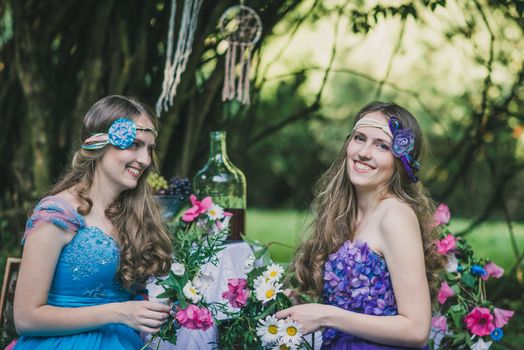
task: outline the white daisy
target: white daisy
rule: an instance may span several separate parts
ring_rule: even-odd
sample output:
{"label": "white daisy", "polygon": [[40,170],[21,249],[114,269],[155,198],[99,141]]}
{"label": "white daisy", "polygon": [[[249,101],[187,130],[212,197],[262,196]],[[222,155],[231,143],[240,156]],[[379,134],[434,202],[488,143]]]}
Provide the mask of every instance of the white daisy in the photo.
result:
{"label": "white daisy", "polygon": [[298,347],[292,344],[288,344],[282,339],[280,339],[278,343],[273,346],[272,350],[294,350],[298,349]]}
{"label": "white daisy", "polygon": [[201,300],[202,296],[199,290],[193,285],[191,281],[188,281],[184,287],[183,292],[186,298],[191,300],[193,303],[197,303]]}
{"label": "white daisy", "polygon": [[271,280],[279,280],[283,274],[284,270],[282,266],[278,264],[271,264],[264,273],[263,275]]}
{"label": "white daisy", "polygon": [[183,276],[185,272],[185,266],[182,264],[175,261],[176,262],[173,262],[171,266],[171,270],[175,275],[179,276]]}
{"label": "white daisy", "polygon": [[259,320],[257,328],[257,334],[260,338],[263,346],[267,346],[277,342],[279,338],[278,332],[279,324],[283,322],[272,315],[270,315],[264,319]]}
{"label": "white daisy", "polygon": [[269,283],[271,280],[268,278],[262,275],[260,276],[258,276],[254,281],[254,287],[255,289],[259,287],[262,283]]}
{"label": "white daisy", "polygon": [[284,322],[282,322],[279,326],[278,334],[282,337],[282,343],[284,343],[291,347],[292,346],[297,346],[301,343],[302,337],[301,330],[301,326],[299,323],[288,317]]}
{"label": "white daisy", "polygon": [[257,299],[263,303],[265,303],[276,298],[277,294],[282,292],[282,288],[281,290],[282,284],[277,283],[269,281],[267,282],[266,281],[259,283],[261,284],[257,286],[255,291]]}
{"label": "white daisy", "polygon": [[215,220],[222,219],[224,216],[224,209],[219,206],[215,204],[207,210],[207,214],[208,216],[211,220]]}

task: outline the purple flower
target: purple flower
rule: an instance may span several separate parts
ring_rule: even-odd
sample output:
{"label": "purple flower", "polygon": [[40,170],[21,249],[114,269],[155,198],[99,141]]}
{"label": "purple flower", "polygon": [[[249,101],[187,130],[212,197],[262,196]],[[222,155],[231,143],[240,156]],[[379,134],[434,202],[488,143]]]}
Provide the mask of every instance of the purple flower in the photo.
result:
{"label": "purple flower", "polygon": [[502,329],[501,328],[497,328],[493,330],[490,335],[493,340],[498,342],[499,341],[502,339],[504,334]]}
{"label": "purple flower", "polygon": [[[384,258],[372,251],[365,242],[357,241],[353,243],[346,241],[337,252],[330,254],[325,264],[323,294],[324,301],[329,304],[337,306],[350,311],[373,315],[396,315],[397,311],[395,299],[389,274]],[[341,332],[327,328],[323,334],[324,341],[336,338]]]}
{"label": "purple flower", "polygon": [[415,137],[414,132],[410,129],[398,129],[394,131],[394,135],[392,145],[392,152],[395,157],[401,157],[405,155],[409,155],[409,153],[413,150],[415,141]]}
{"label": "purple flower", "polygon": [[487,272],[482,266],[478,265],[472,265],[471,268],[471,272],[475,275],[477,275],[483,277],[488,276],[488,274]]}

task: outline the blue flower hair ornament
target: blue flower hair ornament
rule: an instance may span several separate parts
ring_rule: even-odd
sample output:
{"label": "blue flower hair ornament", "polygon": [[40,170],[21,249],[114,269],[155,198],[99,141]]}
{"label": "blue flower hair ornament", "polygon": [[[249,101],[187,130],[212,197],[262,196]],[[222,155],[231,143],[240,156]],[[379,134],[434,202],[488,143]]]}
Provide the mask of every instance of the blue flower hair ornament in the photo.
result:
{"label": "blue flower hair ornament", "polygon": [[128,118],[119,118],[113,121],[107,133],[98,133],[93,135],[85,140],[82,146],[82,149],[93,150],[102,148],[109,144],[110,144],[120,149],[127,149],[132,145],[137,135],[137,130],[144,131],[152,131],[156,138],[158,132],[153,128],[141,126],[137,126],[133,120]]}
{"label": "blue flower hair ornament", "polygon": [[395,117],[391,117],[388,122],[389,128],[393,136],[392,143],[392,151],[393,155],[402,161],[404,169],[414,184],[418,181],[418,177],[414,175],[420,168],[420,163],[416,161],[410,156],[410,152],[414,149],[415,137],[414,131],[408,128],[404,129],[399,120]]}

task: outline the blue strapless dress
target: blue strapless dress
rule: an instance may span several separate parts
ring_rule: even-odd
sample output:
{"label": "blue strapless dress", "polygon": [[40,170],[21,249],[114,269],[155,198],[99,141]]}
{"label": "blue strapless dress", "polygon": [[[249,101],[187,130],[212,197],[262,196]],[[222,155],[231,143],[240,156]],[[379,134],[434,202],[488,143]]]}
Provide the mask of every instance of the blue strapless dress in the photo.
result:
{"label": "blue strapless dress", "polygon": [[[115,277],[119,264],[119,249],[115,241],[97,227],[87,226],[84,218],[66,202],[58,197],[53,196],[42,199],[27,222],[25,238],[42,222],[49,222],[67,231],[75,233],[74,238],[63,248],[58,261],[48,297],[48,304],[59,307],[79,307],[99,305],[108,303],[128,301],[134,299],[134,295],[123,289]],[[14,350],[40,350],[44,349],[77,350],[123,350],[140,349],[144,344],[137,331],[123,324],[109,324],[96,329],[63,336],[21,336],[16,345]]]}
{"label": "blue strapless dress", "polygon": [[[370,249],[366,243],[359,241],[354,242],[346,241],[337,252],[329,255],[324,271],[323,300],[325,304],[330,304],[351,311],[364,314],[380,316],[392,316],[398,314],[394,293],[389,273],[384,258]],[[385,345],[376,343],[330,328],[325,328],[322,333],[323,342],[320,350],[396,350],[409,348]]]}

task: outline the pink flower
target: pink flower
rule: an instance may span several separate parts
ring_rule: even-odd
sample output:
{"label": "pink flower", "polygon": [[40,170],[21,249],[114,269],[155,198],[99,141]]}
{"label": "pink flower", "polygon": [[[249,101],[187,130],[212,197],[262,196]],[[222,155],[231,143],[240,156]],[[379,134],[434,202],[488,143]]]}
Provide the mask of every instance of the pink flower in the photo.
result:
{"label": "pink flower", "polygon": [[488,308],[480,307],[475,307],[465,318],[464,320],[468,329],[472,334],[480,336],[488,336],[495,329],[495,325],[493,323],[493,316],[490,312]]}
{"label": "pink flower", "polygon": [[514,315],[514,311],[497,308],[494,308],[493,312],[495,320],[494,323],[496,328],[500,328],[507,324],[510,318]]}
{"label": "pink flower", "polygon": [[442,316],[434,316],[432,319],[431,324],[434,328],[439,330],[443,332],[446,332],[447,330],[447,321],[446,317],[441,315]]}
{"label": "pink flower", "polygon": [[205,197],[202,201],[198,201],[195,195],[190,195],[190,199],[192,207],[186,211],[183,215],[182,220],[186,222],[191,222],[201,214],[205,213],[213,204],[211,197]]}
{"label": "pink flower", "polygon": [[440,304],[444,304],[448,298],[455,295],[455,292],[451,289],[447,283],[448,282],[443,282],[438,293],[438,300]]}
{"label": "pink flower", "polygon": [[444,238],[436,242],[437,249],[437,253],[442,255],[446,255],[449,251],[454,251],[456,247],[456,243],[458,239],[451,234],[449,234]]}
{"label": "pink flower", "polygon": [[500,278],[503,274],[505,270],[492,262],[490,262],[484,266],[484,270],[485,269],[487,273],[485,276],[481,276],[484,281],[488,279],[491,275],[492,276],[496,278]]}
{"label": "pink flower", "polygon": [[435,226],[438,226],[443,225],[449,223],[451,217],[449,207],[445,204],[441,203],[437,208],[433,215],[434,223]]}
{"label": "pink flower", "polygon": [[178,322],[184,327],[190,329],[196,330],[197,329],[206,330],[213,325],[213,322],[210,311],[205,307],[199,308],[195,305],[191,304],[185,309],[182,309],[177,312],[175,317]]}
{"label": "pink flower", "polygon": [[242,278],[234,278],[232,279],[228,279],[228,291],[222,292],[222,298],[227,299],[230,303],[232,307],[237,308],[241,308],[247,304],[248,292],[245,288],[247,284],[247,280]]}

